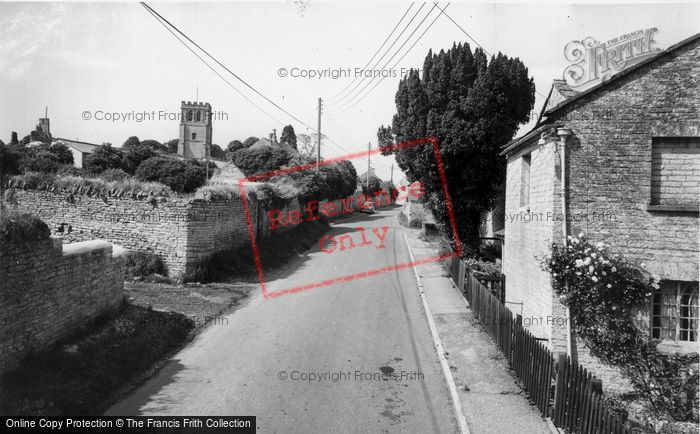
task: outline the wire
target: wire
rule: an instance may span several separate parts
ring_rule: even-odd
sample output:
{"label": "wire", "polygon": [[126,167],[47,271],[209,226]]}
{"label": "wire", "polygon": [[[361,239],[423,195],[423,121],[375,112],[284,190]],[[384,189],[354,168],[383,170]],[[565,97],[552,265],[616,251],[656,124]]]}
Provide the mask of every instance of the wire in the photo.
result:
{"label": "wire", "polygon": [[[431,9],[411,33],[401,46],[397,50],[381,69],[383,70],[391,61],[401,50],[415,33],[422,25],[435,8],[436,4],[435,3]],[[374,76],[364,87],[351,98],[337,108],[341,109],[349,104],[353,100],[357,98],[378,76]],[[387,76],[384,76],[378,81],[381,82]],[[428,28],[428,29],[432,26],[432,22]],[[437,19],[440,15],[435,18]]]}
{"label": "wire", "polygon": [[[415,3],[413,1],[404,13],[401,18],[394,27],[391,32],[386,38],[380,46],[375,52],[370,59],[362,69],[362,70],[366,70],[369,65],[379,52],[389,40],[408,13]],[[356,75],[351,82],[336,95],[332,98],[336,98],[342,94],[358,79]]]}
{"label": "wire", "polygon": [[[418,15],[425,5],[424,2],[394,41],[389,47],[386,52],[382,55],[372,67],[371,69],[375,70],[377,66],[382,60],[391,50],[408,28]],[[331,103],[331,105],[335,105],[339,103],[350,95],[364,82],[367,77],[363,75],[363,78],[344,96],[336,101]]]}
{"label": "wire", "polygon": [[[494,56],[490,53],[481,45],[470,35],[450,16],[445,12],[444,13],[444,9],[441,9],[441,10],[448,19],[456,26],[470,39],[488,55],[488,56],[492,57]],[[546,98],[546,96],[536,90],[535,91],[536,93],[541,96],[545,98]],[[438,6],[439,10],[441,8]],[[435,3],[436,5],[437,7],[437,3]]]}
{"label": "wire", "polygon": [[269,98],[263,94],[228,68],[212,55],[195,42],[166,19],[147,4],[141,1],[141,5],[154,14],[161,20],[181,35],[225,70],[251,90],[291,118],[310,129],[316,132],[316,129],[302,121]]}
{"label": "wire", "polygon": [[[419,36],[416,40],[403,55],[398,60],[392,67],[392,69],[396,67],[421,39],[434,24],[444,12],[444,10],[452,3],[448,3],[443,10],[439,8],[441,12],[437,15],[424,31]],[[346,112],[354,107],[367,97],[386,77],[382,77],[373,87],[358,100],[350,106],[337,114],[341,114]],[[438,5],[436,3],[434,7]]]}
{"label": "wire", "polygon": [[154,13],[147,9],[162,26],[167,30],[184,46],[218,76],[225,82],[234,90],[245,99],[269,117],[278,123],[284,123],[273,116],[258,105],[244,94],[231,83],[217,71],[204,59],[188,45],[176,34],[159,19]]}

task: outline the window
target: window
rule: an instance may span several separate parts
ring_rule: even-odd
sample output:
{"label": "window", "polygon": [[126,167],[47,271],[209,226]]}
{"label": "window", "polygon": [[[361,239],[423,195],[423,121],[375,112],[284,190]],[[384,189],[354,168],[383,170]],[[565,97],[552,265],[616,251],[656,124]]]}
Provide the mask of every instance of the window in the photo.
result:
{"label": "window", "polygon": [[193,117],[193,113],[190,109],[187,113],[187,121],[192,121]]}
{"label": "window", "polygon": [[197,111],[196,114],[196,121],[199,122],[201,121],[201,111]]}
{"label": "window", "polygon": [[652,338],[657,339],[681,342],[698,342],[698,321],[699,317],[698,296],[698,282],[663,281],[659,290],[654,295],[652,301],[652,315],[651,328]]}
{"label": "window", "polygon": [[196,140],[196,133],[192,132],[194,133],[191,133],[191,138],[192,140]]}
{"label": "window", "polygon": [[520,202],[521,207],[529,205],[530,189],[530,180],[531,158],[531,154],[527,154],[522,157],[521,170],[521,179]]}
{"label": "window", "polygon": [[698,206],[698,189],[700,185],[700,137],[654,137],[652,141],[652,163],[650,204],[657,205]]}

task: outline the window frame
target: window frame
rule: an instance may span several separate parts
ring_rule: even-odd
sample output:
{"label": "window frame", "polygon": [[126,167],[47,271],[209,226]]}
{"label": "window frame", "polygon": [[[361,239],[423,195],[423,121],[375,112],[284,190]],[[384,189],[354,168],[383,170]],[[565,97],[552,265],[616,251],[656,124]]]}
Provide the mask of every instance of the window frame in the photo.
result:
{"label": "window frame", "polygon": [[[666,280],[661,282],[661,286],[653,295],[650,301],[649,333],[652,339],[659,341],[659,349],[669,352],[675,351],[680,352],[697,351],[700,344],[700,315],[696,316],[700,309],[698,301],[699,297],[698,281],[688,281]],[[658,315],[655,306],[664,306],[664,298],[663,293],[668,292],[669,286],[667,285],[672,285],[673,289],[674,309],[674,315],[670,317],[674,324],[673,335],[673,339],[664,337],[663,314],[659,308]],[[686,304],[687,316],[682,316],[683,310],[682,298],[688,289],[690,289],[690,297],[689,304]],[[695,340],[680,340],[683,332],[690,334],[695,332]],[[682,323],[684,319],[689,322],[686,329],[682,328]],[[656,318],[660,318],[658,327],[654,322]],[[657,296],[661,294],[661,298],[660,303],[657,303]],[[658,337],[655,336],[655,328],[659,331]],[[692,325],[695,324],[694,331]],[[694,299],[695,304],[691,303]]]}

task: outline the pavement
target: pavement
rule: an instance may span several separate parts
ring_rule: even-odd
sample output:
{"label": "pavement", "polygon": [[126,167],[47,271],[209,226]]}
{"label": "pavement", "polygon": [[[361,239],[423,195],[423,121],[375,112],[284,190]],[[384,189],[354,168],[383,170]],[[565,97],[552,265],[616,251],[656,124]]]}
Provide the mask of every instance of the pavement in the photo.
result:
{"label": "pavement", "polygon": [[[539,412],[528,400],[524,392],[517,383],[517,378],[508,367],[508,362],[495,344],[474,318],[466,300],[452,283],[441,263],[429,263],[416,267],[424,288],[427,300],[457,389],[461,407],[471,433],[551,433],[549,425]],[[420,239],[417,231],[406,231],[408,241],[415,260],[436,255],[437,247]]]}

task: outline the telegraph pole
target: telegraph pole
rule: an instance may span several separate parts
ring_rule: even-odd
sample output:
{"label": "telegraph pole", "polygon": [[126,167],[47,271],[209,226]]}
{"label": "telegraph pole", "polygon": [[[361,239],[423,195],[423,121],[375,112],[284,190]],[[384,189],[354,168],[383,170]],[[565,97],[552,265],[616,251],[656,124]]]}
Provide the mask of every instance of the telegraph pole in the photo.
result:
{"label": "telegraph pole", "polygon": [[320,167],[321,150],[321,119],[322,103],[322,99],[318,97],[318,120],[317,131],[318,135],[317,142],[317,169],[321,168]]}
{"label": "telegraph pole", "polygon": [[368,166],[366,180],[367,189],[369,190],[370,186],[369,184],[370,174],[370,168],[371,168],[370,164],[371,142],[368,142]]}
{"label": "telegraph pole", "polygon": [[392,164],[391,167],[391,172],[390,181],[393,185],[393,172],[394,164]]}

